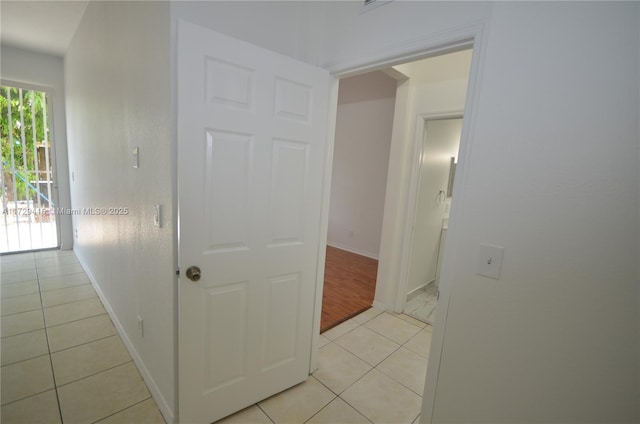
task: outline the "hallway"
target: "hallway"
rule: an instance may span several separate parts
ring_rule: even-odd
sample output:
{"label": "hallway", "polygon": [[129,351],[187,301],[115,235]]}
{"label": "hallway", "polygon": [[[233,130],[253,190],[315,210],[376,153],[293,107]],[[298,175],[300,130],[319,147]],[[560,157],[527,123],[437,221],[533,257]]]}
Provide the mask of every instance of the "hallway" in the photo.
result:
{"label": "hallway", "polygon": [[6,423],[143,423],[164,424],[163,419],[100,300],[72,251],[44,251],[40,252],[2,256],[0,268],[1,328],[1,422]]}
{"label": "hallway", "polygon": [[[1,421],[6,424],[61,423],[136,423],[163,424],[164,420],[103,306],[73,252],[48,251],[1,256],[1,398]],[[372,308],[321,334],[318,370],[305,382],[221,421],[225,423],[246,423],[250,422],[283,424],[304,423],[414,423],[419,415],[431,337],[432,327],[408,316],[388,313]]]}

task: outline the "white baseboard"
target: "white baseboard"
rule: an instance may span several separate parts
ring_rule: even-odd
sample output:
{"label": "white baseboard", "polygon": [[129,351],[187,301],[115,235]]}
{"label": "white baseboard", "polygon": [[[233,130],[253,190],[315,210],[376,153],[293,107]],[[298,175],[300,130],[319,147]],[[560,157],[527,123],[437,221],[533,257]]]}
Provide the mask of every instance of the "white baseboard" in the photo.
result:
{"label": "white baseboard", "polygon": [[363,256],[373,259],[378,260],[378,255],[368,252],[363,251],[336,243],[332,242],[327,242],[327,245],[338,249],[346,251]]}
{"label": "white baseboard", "polygon": [[428,285],[435,282],[435,279],[423,284],[412,290],[408,292],[406,297],[407,301],[419,294],[418,292],[425,289]]}
{"label": "white baseboard", "polygon": [[140,356],[125,331],[114,311],[105,296],[92,273],[83,261],[76,255],[81,265],[91,282],[106,310],[117,330],[124,344],[132,358],[157,405],[164,418],[167,423],[174,423],[175,418],[172,410],[166,400],[162,395],[157,385],[149,372]]}

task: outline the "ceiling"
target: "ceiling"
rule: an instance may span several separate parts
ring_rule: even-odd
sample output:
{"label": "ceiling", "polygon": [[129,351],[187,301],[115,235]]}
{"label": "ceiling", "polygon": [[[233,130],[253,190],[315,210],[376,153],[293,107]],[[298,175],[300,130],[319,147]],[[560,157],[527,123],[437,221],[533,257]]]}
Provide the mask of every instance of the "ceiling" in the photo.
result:
{"label": "ceiling", "polygon": [[1,0],[0,5],[0,40],[2,45],[12,46],[59,56],[64,55],[88,5],[88,0],[68,1],[57,1]]}

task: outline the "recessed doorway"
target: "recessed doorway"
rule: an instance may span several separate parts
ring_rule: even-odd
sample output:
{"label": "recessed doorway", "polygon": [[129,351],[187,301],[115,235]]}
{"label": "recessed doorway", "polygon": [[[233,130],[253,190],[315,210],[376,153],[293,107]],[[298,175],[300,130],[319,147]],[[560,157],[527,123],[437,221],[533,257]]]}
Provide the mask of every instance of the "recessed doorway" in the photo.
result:
{"label": "recessed doorway", "polygon": [[407,277],[407,301],[404,309],[404,313],[429,324],[433,324],[435,319],[439,289],[440,272],[445,248],[449,217],[462,127],[462,116],[452,116],[424,120],[418,175],[418,185]]}
{"label": "recessed doorway", "polygon": [[382,71],[375,71],[339,80],[339,87],[334,148],[324,287],[321,326],[322,332],[370,308],[373,304],[376,284],[390,147],[393,126],[397,81]]}

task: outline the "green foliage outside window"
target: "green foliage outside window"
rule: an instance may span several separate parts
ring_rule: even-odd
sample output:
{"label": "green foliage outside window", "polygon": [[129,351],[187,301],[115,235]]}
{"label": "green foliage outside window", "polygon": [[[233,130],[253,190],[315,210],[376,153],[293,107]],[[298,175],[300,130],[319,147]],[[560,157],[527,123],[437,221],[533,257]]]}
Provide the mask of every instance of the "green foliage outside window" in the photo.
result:
{"label": "green foliage outside window", "polygon": [[44,114],[46,110],[45,97],[43,93],[29,90],[21,90],[12,87],[0,86],[0,133],[4,178],[3,196],[6,193],[5,200],[14,200],[11,170],[12,165],[16,169],[15,187],[17,194],[17,200],[37,199],[36,189],[32,184],[31,188],[27,182],[37,181],[41,179],[37,171],[45,171],[36,169],[36,162],[33,156],[37,154],[37,147],[48,147],[43,144],[45,139],[45,131],[48,139],[48,130],[45,126]]}

